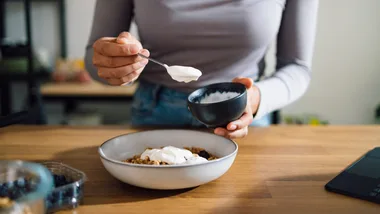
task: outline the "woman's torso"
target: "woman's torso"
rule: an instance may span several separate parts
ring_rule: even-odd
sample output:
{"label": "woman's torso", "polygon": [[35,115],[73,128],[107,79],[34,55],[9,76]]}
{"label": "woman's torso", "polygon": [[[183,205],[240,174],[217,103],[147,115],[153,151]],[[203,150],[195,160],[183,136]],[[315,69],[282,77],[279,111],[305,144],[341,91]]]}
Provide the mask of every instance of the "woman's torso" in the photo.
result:
{"label": "woman's torso", "polygon": [[286,0],[155,0],[135,0],[135,19],[139,29],[139,35],[144,47],[151,51],[151,56],[169,65],[183,65],[196,67],[204,73],[198,81],[186,84],[173,81],[162,67],[149,63],[142,74],[141,79],[154,82],[168,87],[186,91],[190,91],[201,86],[212,83],[224,81],[229,81],[238,76],[256,78],[260,70],[259,65],[265,56],[268,48],[276,37],[280,26],[282,14]]}

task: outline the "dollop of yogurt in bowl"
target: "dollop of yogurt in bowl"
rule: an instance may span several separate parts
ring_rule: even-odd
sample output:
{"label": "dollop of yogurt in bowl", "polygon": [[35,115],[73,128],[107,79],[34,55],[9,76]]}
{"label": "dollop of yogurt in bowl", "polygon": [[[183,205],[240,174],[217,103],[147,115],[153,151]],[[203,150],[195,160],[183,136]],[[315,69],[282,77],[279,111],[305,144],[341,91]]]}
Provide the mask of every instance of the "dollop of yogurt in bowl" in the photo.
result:
{"label": "dollop of yogurt in bowl", "polygon": [[175,65],[173,66],[169,66],[165,65],[167,71],[172,78],[173,79],[179,82],[183,82],[187,83],[193,81],[197,81],[202,74],[203,73],[199,70],[195,68],[186,66],[179,66]]}
{"label": "dollop of yogurt in bowl", "polygon": [[193,156],[188,158],[187,159],[185,163],[183,164],[196,164],[201,163],[208,162],[208,160],[196,154],[193,154]]}
{"label": "dollop of yogurt in bowl", "polygon": [[171,146],[167,146],[161,149],[148,149],[144,151],[141,155],[140,159],[144,159],[148,156],[150,160],[160,161],[168,163],[169,165],[188,164],[193,164],[207,162],[208,160],[195,154],[188,150],[175,147]]}

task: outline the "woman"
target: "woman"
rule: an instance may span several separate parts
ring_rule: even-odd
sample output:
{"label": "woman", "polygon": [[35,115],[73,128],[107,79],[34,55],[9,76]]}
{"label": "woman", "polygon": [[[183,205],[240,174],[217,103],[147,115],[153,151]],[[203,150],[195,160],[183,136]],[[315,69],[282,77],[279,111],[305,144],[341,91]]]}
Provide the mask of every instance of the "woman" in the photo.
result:
{"label": "woman", "polygon": [[[202,86],[212,83],[230,81],[243,83],[248,89],[249,98],[245,114],[239,120],[231,122],[228,126],[215,129],[215,134],[231,138],[243,137],[247,134],[249,125],[268,120],[268,114],[293,102],[304,94],[310,82],[311,66],[316,27],[318,0],[169,0],[97,0],[92,29],[86,53],[86,66],[94,78],[102,82],[113,85],[125,85],[139,79],[140,86],[136,92],[132,110],[132,125],[165,125],[198,127],[202,125],[192,117],[186,106],[186,98],[190,92]],[[194,67],[204,72],[197,82],[184,83],[173,81],[163,68],[136,55],[139,52],[170,65],[181,65]],[[256,82],[264,70],[264,58],[270,45],[277,37],[277,61],[276,72],[269,78]],[[132,18],[136,21],[139,31],[140,41],[127,32],[130,28]]]}

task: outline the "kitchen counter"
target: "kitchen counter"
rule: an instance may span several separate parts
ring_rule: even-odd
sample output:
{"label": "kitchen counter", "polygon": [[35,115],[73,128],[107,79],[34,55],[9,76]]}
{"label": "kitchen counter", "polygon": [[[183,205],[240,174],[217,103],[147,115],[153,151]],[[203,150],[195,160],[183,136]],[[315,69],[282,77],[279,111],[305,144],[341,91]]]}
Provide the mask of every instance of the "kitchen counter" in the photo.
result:
{"label": "kitchen counter", "polygon": [[[143,189],[124,184],[115,179],[103,168],[97,152],[97,147],[104,141],[114,136],[137,131],[124,127],[101,126],[96,127],[34,126],[12,126],[0,130],[0,159],[21,159],[35,161],[55,160],[65,163],[85,172],[88,176],[88,180],[85,185],[85,196],[84,203],[74,212],[79,213],[179,213],[254,213],[319,214],[335,213],[354,214],[360,213],[367,214],[380,212],[380,205],[324,191],[324,185],[343,169],[367,151],[380,144],[380,126],[330,126],[322,127],[300,126],[276,126],[268,128],[251,128],[248,137],[236,141],[239,145],[239,151],[235,162],[229,171],[219,179],[210,183],[193,189],[173,191],[159,191]],[[68,211],[63,213],[72,213],[75,211]]]}

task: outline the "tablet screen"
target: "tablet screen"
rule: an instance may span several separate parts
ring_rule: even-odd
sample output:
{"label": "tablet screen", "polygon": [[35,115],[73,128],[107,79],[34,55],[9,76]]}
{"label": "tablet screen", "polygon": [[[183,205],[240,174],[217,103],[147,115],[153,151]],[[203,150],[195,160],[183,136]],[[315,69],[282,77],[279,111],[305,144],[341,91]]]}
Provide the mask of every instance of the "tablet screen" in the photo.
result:
{"label": "tablet screen", "polygon": [[364,176],[379,179],[380,179],[380,158],[366,157],[365,157],[361,159],[353,165],[344,171],[361,176]]}

